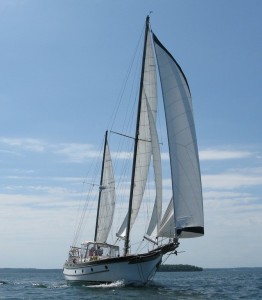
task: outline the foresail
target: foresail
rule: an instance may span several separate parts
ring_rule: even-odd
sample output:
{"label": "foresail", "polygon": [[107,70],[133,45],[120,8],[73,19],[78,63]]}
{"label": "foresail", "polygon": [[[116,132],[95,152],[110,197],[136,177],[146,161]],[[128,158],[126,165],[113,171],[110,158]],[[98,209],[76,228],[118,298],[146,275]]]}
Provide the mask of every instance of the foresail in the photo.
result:
{"label": "foresail", "polygon": [[[141,203],[144,193],[148,175],[151,157],[152,153],[151,136],[150,132],[149,123],[148,111],[146,101],[148,101],[154,118],[156,113],[156,99],[157,95],[156,86],[156,69],[154,56],[151,39],[149,37],[150,34],[148,30],[148,35],[146,47],[145,65],[144,72],[143,89],[141,103],[140,121],[136,163],[135,167],[134,188],[133,192],[132,209],[130,227],[131,228],[134,223],[139,211]],[[127,222],[128,217],[126,216],[124,221],[121,226],[116,236],[124,238],[126,236]]]}
{"label": "foresail", "polygon": [[97,223],[97,229],[96,242],[106,242],[109,233],[111,228],[113,219],[115,204],[115,185],[113,171],[112,163],[109,148],[107,141],[106,144],[105,149],[104,166],[102,184],[100,188],[101,192],[99,212]]}
{"label": "foresail", "polygon": [[204,231],[203,206],[201,180],[196,136],[193,115],[190,90],[186,79],[180,67],[171,55],[159,41],[155,35],[153,36],[162,89],[167,128],[171,169],[173,197],[174,205],[176,233],[179,237],[192,237],[202,235]]}

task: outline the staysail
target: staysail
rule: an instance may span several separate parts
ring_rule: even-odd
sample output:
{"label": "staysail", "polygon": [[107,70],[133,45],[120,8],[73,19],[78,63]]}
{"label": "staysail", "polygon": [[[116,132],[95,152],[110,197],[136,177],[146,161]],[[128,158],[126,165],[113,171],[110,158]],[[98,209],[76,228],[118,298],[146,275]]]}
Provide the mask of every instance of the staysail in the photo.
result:
{"label": "staysail", "polygon": [[104,150],[101,178],[100,187],[98,206],[96,228],[95,237],[94,241],[104,243],[107,239],[112,225],[114,213],[115,205],[115,184],[111,157],[107,140],[107,133],[106,131]]}
{"label": "staysail", "polygon": [[203,203],[202,196],[202,191],[198,153],[196,136],[193,116],[191,96],[187,80],[180,67],[172,56],[160,42],[153,33],[154,43],[161,83],[164,105],[168,138],[170,159],[173,195],[174,217],[174,221],[177,237],[192,237],[199,236],[204,234]]}

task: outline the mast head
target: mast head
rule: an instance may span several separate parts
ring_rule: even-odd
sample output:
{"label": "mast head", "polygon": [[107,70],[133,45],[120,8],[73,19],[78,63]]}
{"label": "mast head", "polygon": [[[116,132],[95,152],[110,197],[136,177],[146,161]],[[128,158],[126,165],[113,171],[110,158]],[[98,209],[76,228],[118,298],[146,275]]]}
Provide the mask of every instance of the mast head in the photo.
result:
{"label": "mast head", "polygon": [[150,20],[150,16],[151,12],[147,15],[146,20],[146,25],[149,25]]}

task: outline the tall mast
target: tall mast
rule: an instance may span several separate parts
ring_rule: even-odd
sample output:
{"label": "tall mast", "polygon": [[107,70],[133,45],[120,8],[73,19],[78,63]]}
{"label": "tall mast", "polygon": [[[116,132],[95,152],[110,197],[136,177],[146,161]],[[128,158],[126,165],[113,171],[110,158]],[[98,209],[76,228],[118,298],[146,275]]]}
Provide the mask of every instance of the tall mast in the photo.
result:
{"label": "tall mast", "polygon": [[95,232],[94,241],[96,241],[97,237],[98,225],[98,221],[100,209],[101,194],[103,189],[102,185],[103,181],[104,168],[105,160],[105,156],[107,141],[108,131],[106,131],[105,136],[104,144],[103,157],[102,166],[100,182],[99,190],[98,207],[97,212],[96,223]]}
{"label": "tall mast", "polygon": [[132,174],[131,181],[130,194],[129,203],[128,214],[127,225],[125,241],[124,250],[124,255],[127,255],[129,247],[130,226],[131,222],[132,203],[133,201],[134,184],[135,178],[135,171],[137,155],[139,136],[140,114],[141,110],[142,98],[143,87],[144,75],[145,63],[146,51],[147,39],[147,35],[149,28],[149,14],[146,19],[145,33],[144,40],[144,47],[143,52],[142,65],[140,83],[139,97],[137,115],[137,119],[135,137],[134,150],[133,157]]}

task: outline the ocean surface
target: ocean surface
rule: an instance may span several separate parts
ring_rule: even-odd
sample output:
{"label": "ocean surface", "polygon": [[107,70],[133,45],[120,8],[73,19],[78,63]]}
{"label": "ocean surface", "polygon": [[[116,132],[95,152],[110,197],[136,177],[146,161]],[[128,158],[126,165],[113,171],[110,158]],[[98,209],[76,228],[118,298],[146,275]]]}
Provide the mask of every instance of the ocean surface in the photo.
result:
{"label": "ocean surface", "polygon": [[150,283],[145,286],[127,286],[121,281],[110,284],[90,285],[86,284],[75,286],[67,285],[62,276],[62,270],[21,269],[0,269],[0,299],[68,299],[72,300],[77,299],[159,299],[252,299],[262,299],[262,268],[238,268],[234,269],[205,269],[201,272],[158,272]]}

